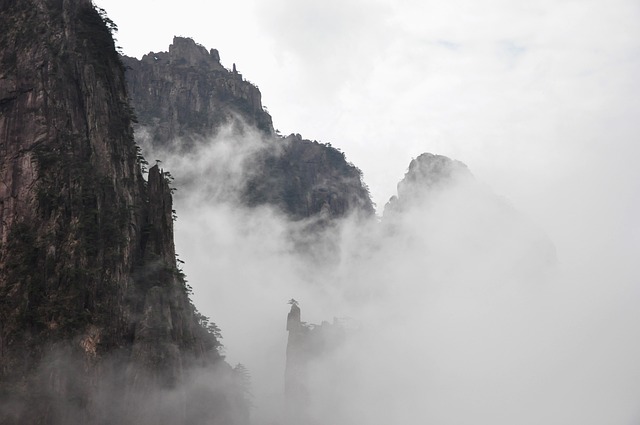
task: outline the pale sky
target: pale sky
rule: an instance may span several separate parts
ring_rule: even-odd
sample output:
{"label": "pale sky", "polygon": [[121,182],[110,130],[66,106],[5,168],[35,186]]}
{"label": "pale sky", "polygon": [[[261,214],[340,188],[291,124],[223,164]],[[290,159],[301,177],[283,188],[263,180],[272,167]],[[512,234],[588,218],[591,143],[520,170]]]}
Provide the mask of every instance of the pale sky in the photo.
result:
{"label": "pale sky", "polygon": [[[637,0],[444,0],[322,0],[241,0],[224,2],[99,0],[99,4],[119,26],[118,42],[125,54],[139,57],[149,51],[166,51],[174,35],[188,36],[206,47],[219,49],[222,64],[229,68],[234,62],[245,78],[258,85],[276,127],[284,134],[294,133],[337,146],[362,171],[380,213],[413,158],[427,151],[464,161],[476,178],[536,223],[555,242],[560,263],[572,271],[573,278],[558,290],[555,317],[563,317],[564,304],[571,313],[566,315],[556,340],[580,340],[568,348],[567,363],[585,362],[585,370],[597,371],[596,381],[584,385],[599,385],[608,398],[628,400],[628,413],[635,405],[640,419],[640,388],[638,384],[640,342],[640,269],[636,264],[640,253],[640,167],[636,164],[640,151],[640,4]],[[601,412],[614,411],[620,407],[609,403]],[[596,391],[586,398],[592,402],[601,396]],[[582,351],[593,356],[579,360]],[[583,382],[577,371],[574,382]]]}

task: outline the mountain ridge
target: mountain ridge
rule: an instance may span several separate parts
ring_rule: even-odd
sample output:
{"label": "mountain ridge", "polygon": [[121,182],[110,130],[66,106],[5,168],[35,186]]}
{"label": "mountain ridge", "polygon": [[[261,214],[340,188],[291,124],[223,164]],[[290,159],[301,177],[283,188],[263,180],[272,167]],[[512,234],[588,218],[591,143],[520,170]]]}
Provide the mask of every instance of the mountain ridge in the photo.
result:
{"label": "mountain ridge", "polygon": [[[256,136],[264,146],[253,153],[246,166],[253,171],[240,191],[242,204],[251,207],[270,205],[296,220],[317,217],[324,211],[331,218],[340,218],[354,213],[372,217],[374,212],[368,189],[362,180],[362,173],[357,167],[347,161],[344,154],[330,145],[304,139],[298,133],[283,137],[274,133],[271,117],[262,107],[260,90],[235,70],[227,70],[220,64],[218,50],[208,50],[190,38],[175,37],[167,52],[152,52],[139,59],[122,57],[127,69],[126,76],[132,103],[138,119],[137,129],[143,129],[149,133],[149,147],[154,155],[171,154],[206,148],[224,126],[232,126],[235,133],[241,135],[249,131],[248,127],[255,127],[260,132]],[[182,176],[175,174],[180,182]]]}
{"label": "mountain ridge", "polygon": [[180,149],[176,142],[187,148],[193,144],[194,137],[206,137],[224,124],[233,120],[235,116],[242,116],[248,125],[254,126],[268,135],[274,134],[271,116],[263,109],[260,90],[242,77],[233,66],[233,70],[229,70],[221,65],[219,52],[215,49],[207,50],[190,38],[176,36],[166,52],[151,52],[138,59],[126,56],[121,57],[127,71],[128,89],[132,104],[142,125],[152,128],[152,140],[159,145],[166,145],[171,142],[174,149]]}

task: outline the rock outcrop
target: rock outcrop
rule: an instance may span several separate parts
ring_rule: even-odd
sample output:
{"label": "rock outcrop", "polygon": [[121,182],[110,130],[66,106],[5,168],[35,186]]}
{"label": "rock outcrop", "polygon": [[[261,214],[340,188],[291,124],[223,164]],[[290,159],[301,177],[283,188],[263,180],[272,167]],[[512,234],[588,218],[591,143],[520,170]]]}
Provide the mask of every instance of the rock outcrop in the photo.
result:
{"label": "rock outcrop", "polygon": [[301,311],[296,300],[290,300],[291,307],[287,317],[287,323],[288,339],[286,353],[285,386],[285,405],[287,423],[313,423],[307,410],[313,397],[313,389],[309,389],[309,370],[314,361],[321,360],[342,345],[347,337],[347,331],[341,322],[335,318],[332,324],[325,321],[318,325],[307,324],[301,320]]}
{"label": "rock outcrop", "polygon": [[[207,143],[215,143],[214,136],[223,125],[232,124],[238,132],[243,132],[247,125],[258,129],[255,137],[260,139],[261,149],[252,148],[252,153],[246,162],[246,175],[236,197],[245,205],[250,207],[269,205],[279,209],[294,220],[320,216],[338,218],[354,213],[372,217],[374,210],[366,185],[362,182],[360,170],[348,162],[343,153],[327,144],[303,139],[300,135],[275,136],[270,115],[263,109],[259,89],[245,80],[235,69],[227,70],[220,64],[218,51],[212,48],[209,52],[189,38],[175,37],[168,52],[149,53],[140,60],[123,56],[123,61],[127,68],[126,77],[133,105],[139,122],[138,127],[150,135],[148,148],[155,157],[162,157],[162,152],[180,153],[207,150]],[[190,179],[175,172],[177,179],[187,185]],[[217,188],[215,192],[228,192]],[[237,143],[244,143],[240,136]],[[212,163],[211,167],[220,166]]]}
{"label": "rock outcrop", "polygon": [[195,311],[176,263],[173,241],[171,194],[167,178],[157,166],[150,169],[148,182],[143,181],[140,164],[143,160],[133,138],[132,115],[125,88],[124,68],[115,50],[111,34],[111,21],[87,0],[1,0],[0,5],[0,139],[0,424],[204,423],[231,423],[231,395],[214,390],[204,402],[209,413],[194,418],[188,413],[197,410],[186,383],[191,369],[216,370],[221,379],[232,379],[233,371],[220,358],[217,338],[203,326],[204,318]]}
{"label": "rock outcrop", "polygon": [[461,162],[444,156],[428,153],[424,153],[411,161],[404,177],[397,185],[397,196],[393,196],[385,206],[384,215],[388,216],[400,210],[405,210],[418,203],[422,202],[431,194],[441,189],[461,183],[467,183],[473,181],[473,177],[466,165]]}
{"label": "rock outcrop", "polygon": [[260,89],[244,79],[236,69],[228,70],[221,65],[218,51],[213,48],[209,51],[189,38],[175,37],[167,52],[151,52],[143,56],[141,60],[124,56],[122,60],[127,69],[126,75],[130,96],[140,125],[150,129],[154,146],[165,146],[170,142],[175,149],[188,149],[192,147],[194,139],[209,136],[221,126],[239,117],[245,122],[258,128],[266,134],[273,134],[273,127],[271,117],[262,107]]}
{"label": "rock outcrop", "polygon": [[454,259],[458,258],[488,263],[495,262],[503,275],[535,280],[550,271],[556,263],[555,247],[547,236],[528,219],[514,208],[504,199],[498,196],[476,180],[464,163],[443,156],[425,153],[412,160],[402,181],[398,183],[398,195],[391,198],[385,207],[382,223],[392,235],[400,235],[411,240],[416,232],[428,229],[427,239],[434,243],[433,249],[446,258]]}
{"label": "rock outcrop", "polygon": [[297,220],[312,217],[323,219],[334,219],[344,217],[352,213],[367,217],[373,216],[374,211],[368,190],[362,179],[362,173],[358,168],[348,162],[344,154],[329,145],[304,139],[299,135],[293,135],[273,141],[278,148],[262,150],[252,161],[253,172],[249,175],[242,190],[242,199],[244,204],[250,206],[269,205],[277,207],[291,218]]}

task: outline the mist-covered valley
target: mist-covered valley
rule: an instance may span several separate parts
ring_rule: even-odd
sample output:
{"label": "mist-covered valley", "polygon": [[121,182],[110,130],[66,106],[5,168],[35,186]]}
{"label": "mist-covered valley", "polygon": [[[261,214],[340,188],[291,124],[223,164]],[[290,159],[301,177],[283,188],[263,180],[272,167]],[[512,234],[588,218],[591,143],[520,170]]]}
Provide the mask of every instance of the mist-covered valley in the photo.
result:
{"label": "mist-covered valley", "polygon": [[[575,6],[532,5],[529,11],[491,3],[482,11],[464,2],[455,2],[462,16],[482,16],[481,22],[522,21],[522,28],[480,29],[472,18],[469,33],[437,22],[456,22],[445,9],[429,3],[433,16],[416,26],[425,9],[412,2],[328,3],[322,13],[308,5],[249,6],[243,17],[248,25],[227,33],[221,46],[236,46],[247,67],[225,60],[237,54],[181,36],[154,52],[127,57],[127,27],[118,53],[113,39],[132,14],[120,15],[117,1],[105,5],[113,15],[86,0],[27,0],[2,4],[0,51],[0,423],[287,425],[292,424],[634,424],[640,421],[640,381],[638,331],[638,174],[633,164],[638,127],[633,118],[636,60],[620,53],[638,50],[620,30],[608,33],[618,44],[598,44],[583,29],[601,15],[601,31],[620,10],[607,15],[591,4],[572,25],[603,54],[598,55],[558,30],[561,16],[574,15]],[[274,67],[265,57],[270,40],[280,40],[283,71],[260,92],[257,69]],[[156,15],[164,6],[151,7],[139,31],[155,22],[149,33],[170,28]],[[331,23],[333,37],[318,37],[321,25],[299,26],[314,21]],[[252,39],[259,68],[245,57],[244,40]],[[231,19],[210,27],[211,35],[230,25]],[[261,25],[251,25],[254,9],[260,11]],[[249,37],[261,28],[265,37]]]}
{"label": "mist-covered valley", "polygon": [[[565,232],[543,228],[486,184],[473,177],[473,166],[428,153],[415,157],[386,205],[378,205],[377,215],[332,216],[330,208],[310,217],[291,216],[282,202],[249,203],[243,188],[258,175],[274,188],[282,184],[262,168],[261,155],[288,155],[287,150],[300,136],[270,137],[236,117],[236,121],[207,136],[189,136],[190,149],[148,147],[149,158],[160,158],[176,179],[176,242],[198,304],[221,325],[227,358],[247,365],[251,373],[255,407],[252,418],[263,423],[286,421],[289,402],[284,394],[287,299],[296,298],[301,308],[303,321],[315,324],[345,320],[357,330],[333,349],[321,350],[308,361],[304,382],[310,397],[301,401],[304,419],[313,423],[574,423],[633,422],[638,415],[636,401],[602,389],[632,385],[636,371],[629,362],[636,344],[607,329],[630,330],[633,314],[616,295],[631,289],[633,272],[623,253],[611,263],[592,261],[594,242],[583,243],[569,230],[581,225],[569,217],[582,208],[582,196],[569,208],[550,191],[547,204],[536,205],[547,212],[557,209],[557,223],[566,222]],[[607,280],[609,296],[602,299],[602,281]],[[566,183],[556,170],[539,171],[558,175],[559,188]],[[149,132],[142,126],[136,136],[144,140]],[[605,212],[597,209],[585,214],[594,218]],[[598,343],[613,338],[612,346]]]}
{"label": "mist-covered valley", "polygon": [[[615,353],[604,348],[587,352],[589,318],[583,316],[589,308],[577,291],[597,284],[596,277],[558,258],[554,244],[543,230],[472,176],[464,164],[430,155],[421,157],[424,166],[412,164],[399,188],[400,194],[384,208],[384,215],[366,217],[346,216],[318,225],[319,216],[294,221],[281,210],[269,206],[247,207],[236,196],[251,172],[257,172],[252,159],[263,150],[273,151],[282,140],[266,140],[255,130],[238,134],[231,125],[212,137],[199,140],[190,152],[178,154],[150,148],[149,158],[159,158],[176,179],[176,246],[194,292],[194,301],[221,327],[227,360],[245,364],[251,372],[255,423],[287,423],[288,403],[304,403],[295,423],[477,423],[601,423],[611,417],[613,411],[599,407],[603,402],[614,404],[622,419],[636,403],[593,391],[593,382],[614,386],[616,379],[594,366]],[[309,357],[304,377],[309,399],[284,396],[287,299],[297,299],[305,322],[317,324],[349,319],[346,339]]]}

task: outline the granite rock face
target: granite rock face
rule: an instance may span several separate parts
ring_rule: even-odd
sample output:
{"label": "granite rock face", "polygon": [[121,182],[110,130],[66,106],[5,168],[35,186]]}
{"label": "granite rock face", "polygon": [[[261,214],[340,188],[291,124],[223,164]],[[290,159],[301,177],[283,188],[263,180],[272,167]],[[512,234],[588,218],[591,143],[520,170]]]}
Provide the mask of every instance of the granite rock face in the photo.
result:
{"label": "granite rock face", "polygon": [[242,193],[242,201],[249,206],[270,205],[278,208],[294,220],[298,220],[312,217],[329,220],[344,217],[350,214],[356,214],[366,217],[373,216],[374,211],[368,190],[362,179],[361,171],[346,160],[344,153],[325,144],[304,139],[299,135],[293,135],[271,142],[278,145],[276,149],[264,150],[253,160],[252,167],[254,171],[248,179]]}
{"label": "granite rock face", "polygon": [[192,146],[194,138],[209,136],[221,126],[231,121],[236,117],[241,117],[247,124],[255,126],[266,134],[273,134],[272,118],[262,107],[260,89],[244,79],[235,69],[227,70],[220,63],[220,56],[215,48],[209,51],[189,38],[175,37],[167,52],[151,52],[143,56],[141,60],[124,56],[122,60],[127,69],[126,75],[130,96],[140,125],[148,128],[151,132],[153,143],[162,147],[172,142],[174,148],[188,148]]}
{"label": "granite rock face", "polygon": [[[187,419],[191,403],[184,386],[188,371],[195,367],[220,369],[223,376],[233,375],[218,355],[218,340],[202,326],[202,319],[189,300],[182,275],[177,268],[173,240],[171,193],[167,178],[157,166],[150,169],[148,183],[142,177],[140,152],[133,140],[132,115],[125,88],[124,68],[114,48],[108,19],[87,0],[1,0],[0,5],[0,147],[0,424],[201,423],[195,418]],[[230,412],[226,394],[216,393],[205,402],[221,417]],[[158,417],[161,406],[170,406],[179,415]],[[158,395],[172,392],[182,394],[168,400]]]}
{"label": "granite rock face", "polygon": [[[246,80],[235,70],[227,70],[220,64],[217,49],[207,50],[189,38],[175,37],[168,52],[149,53],[140,60],[124,56],[123,61],[127,68],[126,77],[133,105],[139,121],[139,128],[148,131],[151,151],[161,150],[176,153],[205,149],[223,125],[232,125],[239,133],[250,127],[257,128],[257,136],[264,148],[255,150],[246,163],[247,173],[244,186],[234,189],[243,204],[250,207],[267,205],[275,207],[294,220],[323,216],[330,218],[338,218],[354,213],[372,217],[374,210],[366,185],[362,182],[360,170],[348,162],[343,153],[327,144],[307,140],[296,134],[284,137],[274,134],[271,117],[262,107],[260,90]],[[176,178],[183,184],[190,181],[189,177],[175,173]],[[180,189],[190,190],[188,183]]]}

